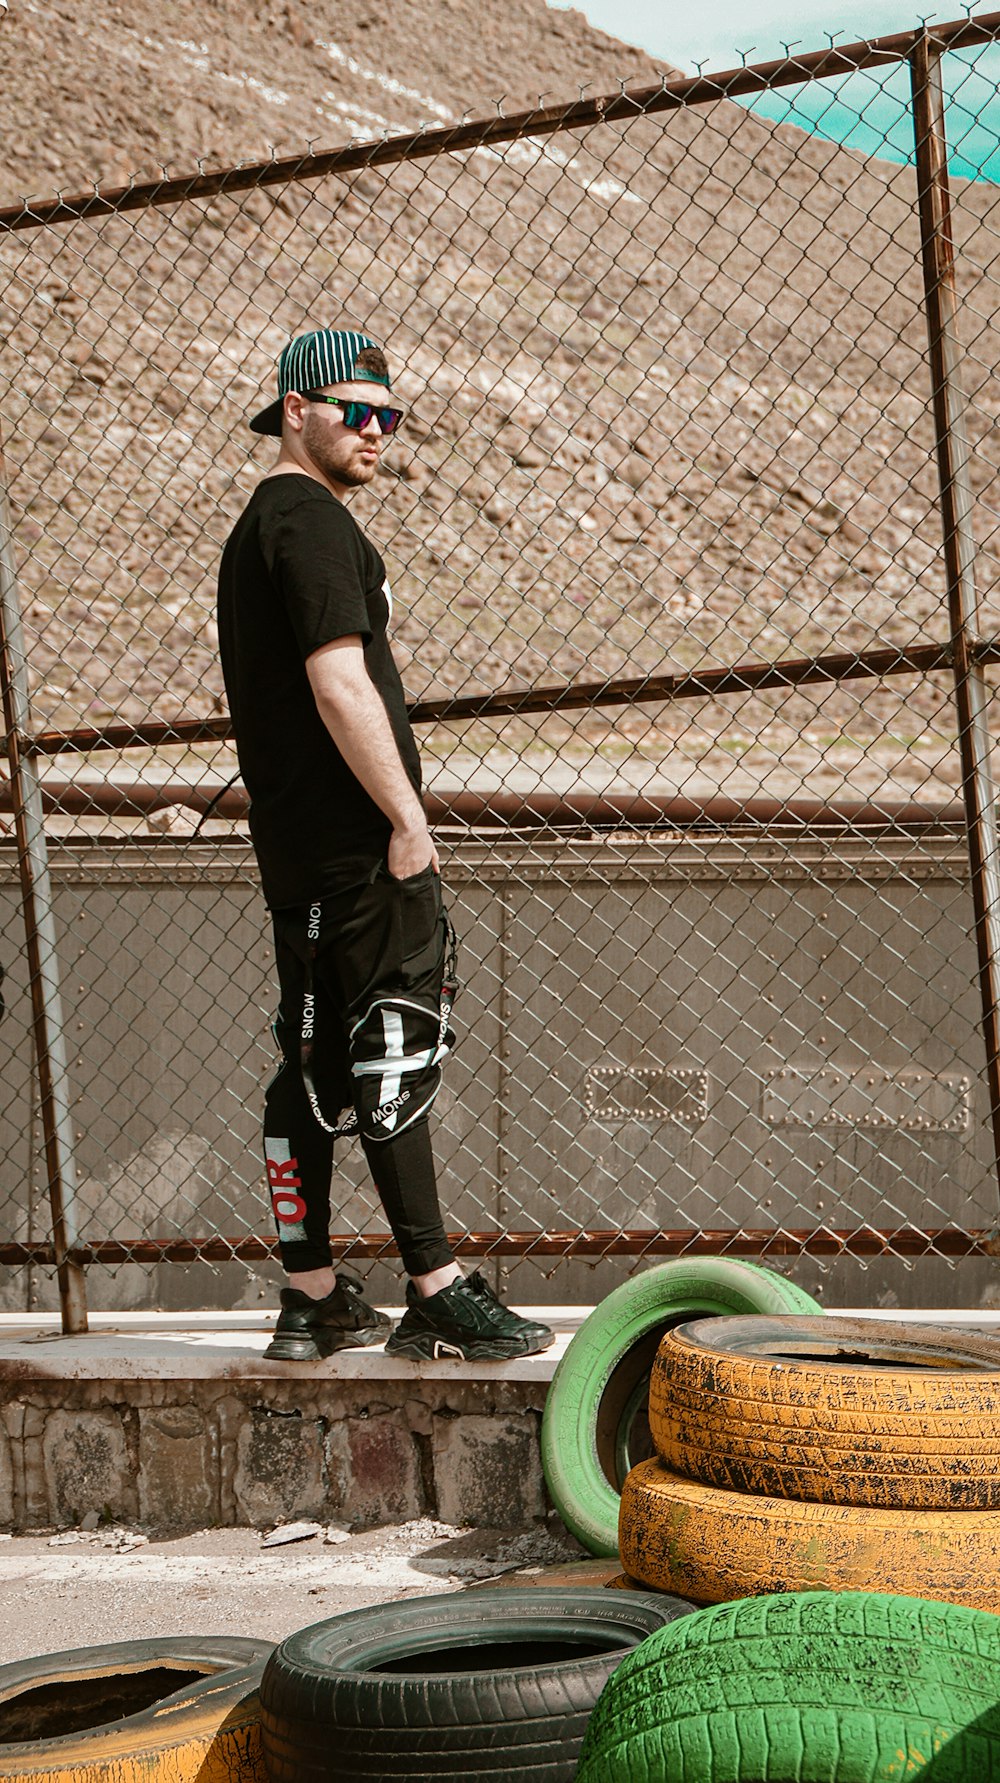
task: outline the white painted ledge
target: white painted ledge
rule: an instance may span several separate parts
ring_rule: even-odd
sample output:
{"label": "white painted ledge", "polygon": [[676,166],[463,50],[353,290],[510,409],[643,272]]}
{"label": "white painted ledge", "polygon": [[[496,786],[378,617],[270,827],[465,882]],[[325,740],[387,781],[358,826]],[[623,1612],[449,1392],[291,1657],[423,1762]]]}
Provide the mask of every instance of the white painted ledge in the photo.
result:
{"label": "white painted ledge", "polygon": [[[546,1384],[550,1380],[571,1339],[592,1308],[577,1306],[550,1306],[518,1309],[553,1326],[557,1342],[542,1354],[504,1362],[417,1362],[386,1356],[382,1347],[346,1350],[319,1362],[268,1362],[262,1357],[278,1317],[276,1311],[177,1313],[92,1313],[87,1335],[62,1336],[58,1314],[0,1314],[0,1382],[63,1380],[273,1380],[278,1379],[375,1381],[438,1380],[445,1382],[505,1381]],[[936,1309],[830,1308],[830,1314],[962,1327],[985,1334],[1000,1333],[1000,1312],[977,1309]],[[403,1315],[400,1306],[383,1309],[396,1321]]]}
{"label": "white painted ledge", "polygon": [[[344,1350],[327,1359],[310,1362],[265,1362],[263,1355],[276,1321],[277,1312],[92,1314],[87,1335],[62,1336],[58,1315],[0,1314],[0,1380],[273,1380],[277,1379],[377,1381],[435,1380],[461,1382],[492,1380],[548,1383],[568,1343],[590,1309],[572,1307],[518,1308],[528,1316],[540,1318],[556,1330],[556,1344],[541,1354],[505,1362],[413,1361],[386,1355],[382,1346]],[[384,1309],[395,1322],[402,1316],[402,1307]]]}

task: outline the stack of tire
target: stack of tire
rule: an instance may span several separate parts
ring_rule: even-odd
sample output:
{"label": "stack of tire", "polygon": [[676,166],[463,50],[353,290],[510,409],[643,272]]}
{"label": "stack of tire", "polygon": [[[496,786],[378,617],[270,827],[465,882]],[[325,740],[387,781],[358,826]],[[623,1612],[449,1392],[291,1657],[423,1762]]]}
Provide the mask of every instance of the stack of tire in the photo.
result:
{"label": "stack of tire", "polygon": [[551,1499],[568,1528],[592,1555],[617,1558],[620,1493],[630,1469],[652,1453],[648,1416],[651,1372],[661,1340],[672,1328],[704,1315],[821,1315],[821,1308],[804,1290],[772,1270],[735,1259],[698,1258],[671,1260],[628,1279],[601,1301],[576,1332],[556,1370],[546,1400],[541,1433],[542,1463]]}
{"label": "stack of tire", "polygon": [[1000,1612],[1000,1341],[946,1328],[861,1319],[790,1317],[697,1320],[669,1331],[659,1346],[650,1384],[649,1421],[656,1457],[632,1469],[623,1486],[620,1519],[620,1559],[631,1580],[712,1605],[769,1593],[827,1591],[899,1594]]}

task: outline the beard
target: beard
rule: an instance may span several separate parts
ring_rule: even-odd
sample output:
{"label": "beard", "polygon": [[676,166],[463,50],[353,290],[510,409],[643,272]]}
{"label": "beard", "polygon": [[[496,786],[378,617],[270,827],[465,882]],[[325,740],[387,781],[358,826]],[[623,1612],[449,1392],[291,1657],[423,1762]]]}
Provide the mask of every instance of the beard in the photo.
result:
{"label": "beard", "polygon": [[363,487],[371,481],[378,467],[377,459],[371,464],[355,463],[356,449],[360,436],[355,434],[331,442],[322,419],[309,412],[306,417],[302,433],[302,440],[308,454],[320,471],[330,480],[348,488]]}

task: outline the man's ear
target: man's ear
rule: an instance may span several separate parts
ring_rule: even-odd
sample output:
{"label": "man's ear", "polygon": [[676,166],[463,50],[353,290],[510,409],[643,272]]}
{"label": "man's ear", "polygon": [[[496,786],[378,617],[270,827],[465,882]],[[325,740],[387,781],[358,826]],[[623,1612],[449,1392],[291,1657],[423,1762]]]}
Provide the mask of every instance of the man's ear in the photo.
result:
{"label": "man's ear", "polygon": [[287,392],[283,400],[283,421],[295,432],[301,432],[307,405],[299,392]]}

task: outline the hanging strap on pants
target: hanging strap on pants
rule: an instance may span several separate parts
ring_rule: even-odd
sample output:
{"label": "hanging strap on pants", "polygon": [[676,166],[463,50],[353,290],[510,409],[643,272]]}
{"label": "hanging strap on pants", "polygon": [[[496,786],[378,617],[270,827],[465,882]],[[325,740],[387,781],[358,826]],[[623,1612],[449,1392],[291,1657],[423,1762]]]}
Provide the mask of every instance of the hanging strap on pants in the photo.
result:
{"label": "hanging strap on pants", "polygon": [[447,912],[441,910],[443,966],[440,988],[436,1000],[402,989],[378,993],[349,1031],[348,1040],[355,1091],[355,1109],[333,1122],[321,1106],[313,1068],[317,1013],[315,978],[323,909],[318,900],[308,907],[299,1056],[302,1080],[314,1118],[334,1138],[358,1135],[373,1141],[387,1141],[426,1116],[440,1087],[442,1063],[454,1048],[456,1037],[449,1024],[457,991],[457,937]]}

